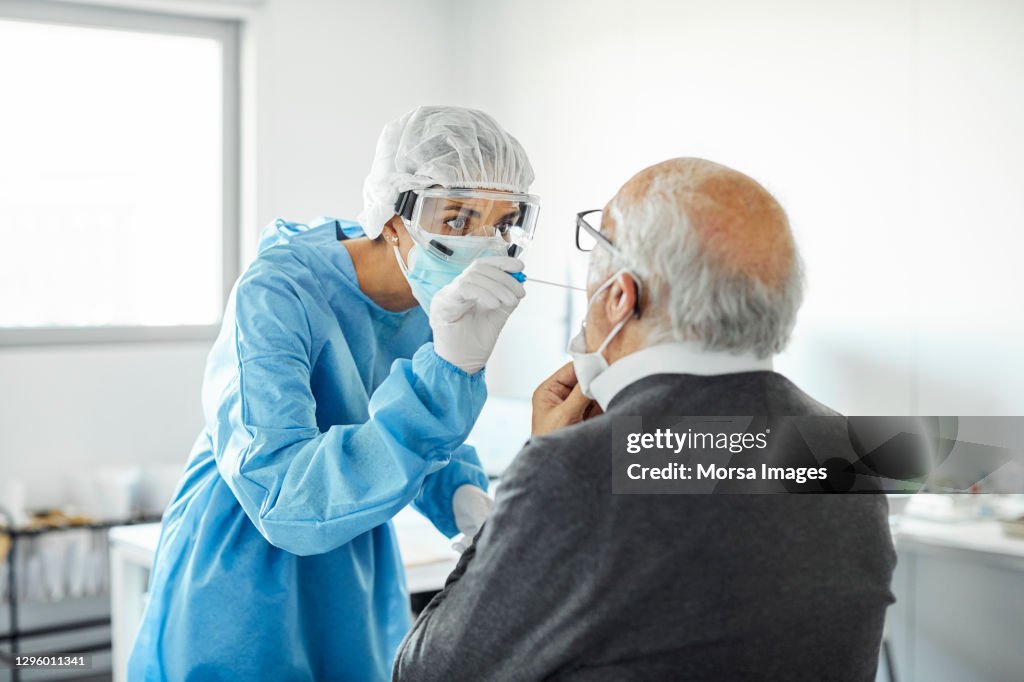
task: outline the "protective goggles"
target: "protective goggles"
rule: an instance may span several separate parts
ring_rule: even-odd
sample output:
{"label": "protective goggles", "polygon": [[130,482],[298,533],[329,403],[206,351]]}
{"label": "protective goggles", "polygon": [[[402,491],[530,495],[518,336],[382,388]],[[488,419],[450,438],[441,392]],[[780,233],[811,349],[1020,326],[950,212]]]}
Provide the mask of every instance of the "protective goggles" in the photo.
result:
{"label": "protective goggles", "polygon": [[489,255],[521,255],[532,240],[539,211],[539,197],[532,195],[483,190],[430,188],[416,191],[410,190],[400,194],[395,206],[395,213],[402,217],[410,234],[419,245],[444,260],[457,263],[467,263],[477,258]]}

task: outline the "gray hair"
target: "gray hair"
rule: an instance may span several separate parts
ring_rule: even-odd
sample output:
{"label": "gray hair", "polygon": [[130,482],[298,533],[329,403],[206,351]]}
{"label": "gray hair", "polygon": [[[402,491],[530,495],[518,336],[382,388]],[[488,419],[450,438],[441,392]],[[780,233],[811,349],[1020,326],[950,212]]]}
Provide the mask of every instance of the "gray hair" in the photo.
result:
{"label": "gray hair", "polygon": [[768,286],[758,278],[726,266],[694,231],[688,214],[678,201],[678,179],[668,174],[654,178],[641,199],[624,203],[618,196],[607,209],[616,226],[614,240],[622,255],[617,255],[598,246],[594,254],[596,267],[607,273],[623,269],[633,272],[641,279],[647,300],[643,324],[646,329],[645,345],[696,339],[708,350],[755,353],[759,358],[783,351],[789,340],[803,296],[803,267],[795,247],[788,277],[777,287]]}

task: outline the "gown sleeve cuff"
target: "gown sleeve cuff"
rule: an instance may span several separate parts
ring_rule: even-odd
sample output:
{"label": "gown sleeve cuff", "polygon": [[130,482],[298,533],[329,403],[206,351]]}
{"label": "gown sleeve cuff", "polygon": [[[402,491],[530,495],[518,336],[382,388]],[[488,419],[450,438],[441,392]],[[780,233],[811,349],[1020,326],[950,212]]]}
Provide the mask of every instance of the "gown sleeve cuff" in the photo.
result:
{"label": "gown sleeve cuff", "polygon": [[446,371],[477,381],[482,381],[485,376],[485,368],[471,374],[446,360],[435,352],[433,342],[428,342],[416,352],[416,356],[423,354],[424,360],[432,363]]}

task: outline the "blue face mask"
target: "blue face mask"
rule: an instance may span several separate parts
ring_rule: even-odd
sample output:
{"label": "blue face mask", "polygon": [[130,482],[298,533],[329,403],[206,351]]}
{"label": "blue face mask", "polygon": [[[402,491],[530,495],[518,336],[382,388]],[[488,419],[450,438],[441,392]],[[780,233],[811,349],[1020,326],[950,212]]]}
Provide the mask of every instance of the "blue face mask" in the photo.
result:
{"label": "blue face mask", "polygon": [[[455,240],[449,239],[443,245],[452,252],[452,261],[446,260],[432,253],[418,244],[414,244],[408,254],[408,267],[404,262],[397,246],[392,247],[400,268],[410,285],[412,293],[424,311],[429,315],[431,302],[435,294],[442,288],[453,281],[476,258],[493,255],[502,255],[504,242],[499,238],[458,237],[466,243],[462,246]],[[483,244],[480,239],[484,239],[489,243]]]}

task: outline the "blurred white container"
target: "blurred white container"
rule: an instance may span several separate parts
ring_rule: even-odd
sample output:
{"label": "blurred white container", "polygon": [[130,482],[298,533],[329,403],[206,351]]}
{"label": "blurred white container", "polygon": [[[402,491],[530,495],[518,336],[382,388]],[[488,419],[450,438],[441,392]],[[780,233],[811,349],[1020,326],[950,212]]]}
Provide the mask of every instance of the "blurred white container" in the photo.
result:
{"label": "blurred white container", "polygon": [[51,601],[58,601],[65,597],[67,576],[66,571],[66,558],[69,545],[68,538],[64,532],[56,532],[36,536],[35,541],[35,549],[40,562],[40,577],[44,598]]}
{"label": "blurred white container", "polygon": [[137,506],[136,502],[139,483],[141,476],[141,471],[136,468],[129,469],[102,469],[95,476],[95,484],[100,496],[99,512],[97,518],[104,521],[120,520],[130,518],[136,512]]}
{"label": "blurred white container", "polygon": [[72,530],[65,532],[67,543],[65,562],[67,577],[67,593],[69,597],[75,598],[84,596],[86,592],[86,579],[87,562],[91,561],[90,552],[92,543],[91,538],[93,531],[85,530]]}
{"label": "blurred white container", "polygon": [[26,501],[26,486],[23,479],[7,479],[0,482],[0,506],[11,515],[15,527],[23,526],[27,522]]}
{"label": "blurred white container", "polygon": [[138,510],[143,514],[149,516],[156,516],[161,515],[171,500],[183,473],[183,467],[179,464],[158,464],[144,467],[139,481],[137,503]]}
{"label": "blurred white container", "polygon": [[67,498],[67,509],[70,513],[83,515],[98,521],[112,521],[129,519],[136,514],[138,506],[137,501],[141,470],[135,466],[131,468],[102,468],[94,472],[66,476]]}

